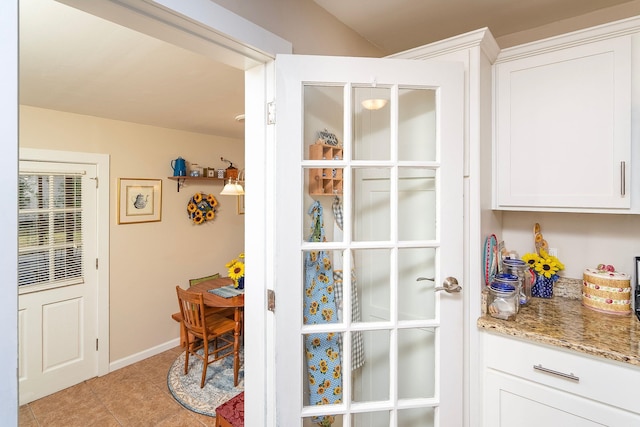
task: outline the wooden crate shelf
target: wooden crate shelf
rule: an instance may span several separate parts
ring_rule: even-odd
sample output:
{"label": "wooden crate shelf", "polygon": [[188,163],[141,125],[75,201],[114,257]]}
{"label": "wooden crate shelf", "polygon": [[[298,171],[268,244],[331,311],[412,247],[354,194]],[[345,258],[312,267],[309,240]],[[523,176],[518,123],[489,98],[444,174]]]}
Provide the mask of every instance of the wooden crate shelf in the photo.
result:
{"label": "wooden crate shelf", "polygon": [[[335,195],[343,193],[343,168],[313,168],[309,170],[309,195]],[[309,147],[309,158],[312,160],[343,160],[343,151],[342,147],[328,145],[317,142]]]}

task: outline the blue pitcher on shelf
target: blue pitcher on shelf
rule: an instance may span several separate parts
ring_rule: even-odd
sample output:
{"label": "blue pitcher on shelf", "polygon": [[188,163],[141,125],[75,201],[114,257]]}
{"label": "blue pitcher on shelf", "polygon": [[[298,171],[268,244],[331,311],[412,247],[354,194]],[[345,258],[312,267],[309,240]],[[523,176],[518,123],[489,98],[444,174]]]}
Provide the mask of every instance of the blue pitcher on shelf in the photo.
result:
{"label": "blue pitcher on shelf", "polygon": [[173,176],[186,176],[186,161],[182,157],[178,157],[177,159],[171,161],[171,166],[173,170]]}

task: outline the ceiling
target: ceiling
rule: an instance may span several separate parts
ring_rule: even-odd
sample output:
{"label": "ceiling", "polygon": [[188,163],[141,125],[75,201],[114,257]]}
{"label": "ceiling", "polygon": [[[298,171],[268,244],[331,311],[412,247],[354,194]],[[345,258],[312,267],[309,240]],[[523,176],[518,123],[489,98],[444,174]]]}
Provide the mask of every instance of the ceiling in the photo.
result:
{"label": "ceiling", "polygon": [[392,54],[488,26],[494,37],[498,38],[502,36],[534,28],[565,19],[586,14],[597,10],[632,2],[628,0],[531,0],[525,1],[509,0],[332,0],[313,0],[318,4],[379,48],[387,54]]}
{"label": "ceiling", "polygon": [[[244,84],[243,71],[227,66],[205,57],[120,26],[51,0],[20,0],[20,104],[157,126],[240,139],[244,139],[244,123],[235,119],[244,109]],[[487,26],[495,37],[521,31],[607,7],[625,3],[630,0],[530,0],[526,2],[506,0],[312,0],[385,52],[393,53]]]}

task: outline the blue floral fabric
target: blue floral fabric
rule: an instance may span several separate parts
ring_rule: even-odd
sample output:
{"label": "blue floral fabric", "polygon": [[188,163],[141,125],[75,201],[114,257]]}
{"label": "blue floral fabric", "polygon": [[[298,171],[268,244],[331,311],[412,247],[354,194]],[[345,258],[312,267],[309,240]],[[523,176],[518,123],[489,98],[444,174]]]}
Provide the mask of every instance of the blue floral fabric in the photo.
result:
{"label": "blue floral fabric", "polygon": [[[337,333],[315,333],[305,336],[305,349],[308,372],[308,378],[310,405],[320,405],[342,402],[342,383],[341,360]],[[305,254],[304,320],[304,324],[315,324],[334,323],[338,322],[333,274],[330,258],[325,251],[310,251]],[[317,200],[310,208],[309,213],[312,217],[312,234],[309,241],[324,241],[324,228],[322,212],[322,207]],[[334,417],[317,417],[314,421],[321,425],[330,425]]]}

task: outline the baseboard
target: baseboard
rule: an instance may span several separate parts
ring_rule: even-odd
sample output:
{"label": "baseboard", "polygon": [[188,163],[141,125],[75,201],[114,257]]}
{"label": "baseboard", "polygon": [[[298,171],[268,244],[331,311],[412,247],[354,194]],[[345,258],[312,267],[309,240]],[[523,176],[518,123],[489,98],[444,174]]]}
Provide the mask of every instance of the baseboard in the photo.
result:
{"label": "baseboard", "polygon": [[161,353],[168,350],[180,346],[180,338],[176,338],[172,340],[165,343],[145,350],[115,361],[111,362],[109,366],[109,372],[112,372],[148,358]]}

